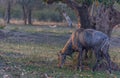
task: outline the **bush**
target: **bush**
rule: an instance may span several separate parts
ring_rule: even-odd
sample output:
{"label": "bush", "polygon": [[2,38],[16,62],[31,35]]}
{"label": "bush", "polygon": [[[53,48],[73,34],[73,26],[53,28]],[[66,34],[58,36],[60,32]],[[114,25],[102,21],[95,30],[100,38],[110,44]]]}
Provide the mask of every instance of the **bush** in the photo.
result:
{"label": "bush", "polygon": [[22,12],[20,7],[18,6],[14,7],[16,8],[12,8],[11,15],[12,18],[21,18],[22,16]]}
{"label": "bush", "polygon": [[46,9],[42,9],[44,10],[36,11],[33,13],[33,17],[41,21],[52,21],[59,22],[63,20],[63,19],[59,12],[52,10],[48,9],[50,10]]}
{"label": "bush", "polygon": [[4,8],[0,7],[0,17],[3,18],[4,16]]}
{"label": "bush", "polygon": [[72,21],[77,21],[77,17],[73,10],[68,10],[70,9],[66,10],[66,12],[70,17]]}

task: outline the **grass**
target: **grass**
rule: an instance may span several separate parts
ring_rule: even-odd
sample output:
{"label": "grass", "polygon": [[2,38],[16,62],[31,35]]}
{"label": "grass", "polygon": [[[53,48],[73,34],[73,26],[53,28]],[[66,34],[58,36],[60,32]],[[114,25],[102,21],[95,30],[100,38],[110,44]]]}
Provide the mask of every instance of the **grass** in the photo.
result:
{"label": "grass", "polygon": [[30,33],[40,33],[38,32],[48,33],[61,34],[65,34],[63,35],[67,34],[71,34],[75,29],[76,28],[63,27],[64,26],[60,27],[61,26],[53,28],[52,28],[48,26],[18,26],[10,25],[12,26],[8,26],[4,29],[13,30],[24,31]]}
{"label": "grass", "polygon": [[[61,50],[59,49],[62,49],[63,45],[62,43],[58,45],[54,45],[46,43],[39,43],[37,44],[32,42],[28,42],[24,41],[24,43],[12,42],[7,39],[5,39],[0,41],[0,52],[3,58],[8,62],[9,62],[8,64],[14,65],[19,64],[17,65],[21,65],[22,70],[25,70],[24,75],[21,76],[21,78],[45,78],[44,74],[45,75],[46,74],[51,77],[56,78],[118,78],[120,77],[120,73],[118,72],[114,72],[113,75],[108,75],[105,71],[103,72],[98,71],[94,72],[91,72],[91,70],[85,70],[81,72],[80,71],[76,71],[71,67],[67,65],[64,66],[63,69],[60,69],[56,67],[57,63],[57,52]],[[70,34],[73,30],[74,32],[74,27],[73,29],[69,28],[61,27],[56,28],[40,27],[24,26],[26,27],[14,26],[9,26],[11,27],[6,27],[7,30],[13,30],[25,32],[30,33],[43,33],[47,34],[51,33],[54,35],[60,35],[58,36],[65,35],[63,36]],[[120,48],[115,48],[115,47],[111,49],[110,50],[110,54],[112,58],[112,60],[119,64],[120,66]],[[12,73],[16,73],[12,71],[8,71],[16,78],[18,78]],[[115,32],[114,34],[116,35]],[[118,32],[117,33],[118,35]]]}
{"label": "grass", "polygon": [[112,36],[115,37],[119,37],[120,35],[120,27],[116,27],[113,29]]}

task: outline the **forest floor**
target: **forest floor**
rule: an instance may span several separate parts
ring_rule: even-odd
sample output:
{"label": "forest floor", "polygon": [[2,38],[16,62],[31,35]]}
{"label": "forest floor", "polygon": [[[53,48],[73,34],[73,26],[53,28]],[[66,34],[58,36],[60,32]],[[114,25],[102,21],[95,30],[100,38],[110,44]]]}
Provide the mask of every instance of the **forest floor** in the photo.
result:
{"label": "forest floor", "polygon": [[[105,71],[100,71],[92,72],[91,69],[92,65],[87,64],[89,68],[87,68],[83,71],[82,72],[74,70],[74,66],[75,60],[68,57],[66,65],[61,69],[57,68],[57,54],[63,47],[66,42],[69,38],[71,34],[75,29],[76,28],[70,28],[62,26],[63,27],[40,26],[18,26],[11,25],[7,26],[3,29],[0,30],[0,78],[47,78],[47,76],[51,78],[120,78],[120,74],[119,71],[115,71],[111,72],[114,73],[110,75]],[[113,30],[111,41],[110,50],[109,52],[112,60],[113,61],[120,66],[120,28],[118,27]]]}

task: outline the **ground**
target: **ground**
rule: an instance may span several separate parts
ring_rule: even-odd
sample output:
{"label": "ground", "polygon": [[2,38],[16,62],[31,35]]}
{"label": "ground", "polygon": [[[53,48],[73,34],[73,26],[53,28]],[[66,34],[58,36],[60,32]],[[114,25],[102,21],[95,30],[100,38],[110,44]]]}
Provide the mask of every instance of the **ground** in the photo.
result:
{"label": "ground", "polygon": [[[64,67],[65,68],[61,69],[57,68],[57,53],[61,50],[73,31],[76,29],[74,28],[61,27],[41,26],[18,26],[11,25],[7,26],[3,29],[0,30],[0,78],[47,78],[47,76],[51,78],[110,78],[108,77],[114,78],[118,78],[120,77],[120,73],[114,70],[112,75],[107,74],[105,71],[100,72],[102,71],[91,72],[91,66],[93,66],[88,64],[88,65],[90,68],[85,68],[87,69],[82,72],[78,71],[75,71],[72,65],[69,65],[73,63],[74,63],[72,59],[68,57],[67,60],[68,61]],[[110,55],[112,60],[120,66],[120,33],[120,28],[118,27],[113,30],[112,39],[111,37]]]}

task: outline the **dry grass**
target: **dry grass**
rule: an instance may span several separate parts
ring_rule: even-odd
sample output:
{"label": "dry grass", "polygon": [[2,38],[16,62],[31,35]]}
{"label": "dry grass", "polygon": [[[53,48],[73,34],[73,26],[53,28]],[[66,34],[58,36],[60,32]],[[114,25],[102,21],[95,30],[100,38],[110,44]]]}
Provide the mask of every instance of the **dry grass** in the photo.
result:
{"label": "dry grass", "polygon": [[118,47],[114,48],[111,48],[110,51],[111,59],[115,62],[120,65],[120,48]]}
{"label": "dry grass", "polygon": [[0,28],[3,27],[3,29],[6,25],[5,21],[2,19],[0,19]]}
{"label": "dry grass", "polygon": [[118,26],[117,26],[113,29],[112,36],[113,37],[120,37],[120,27]]}

